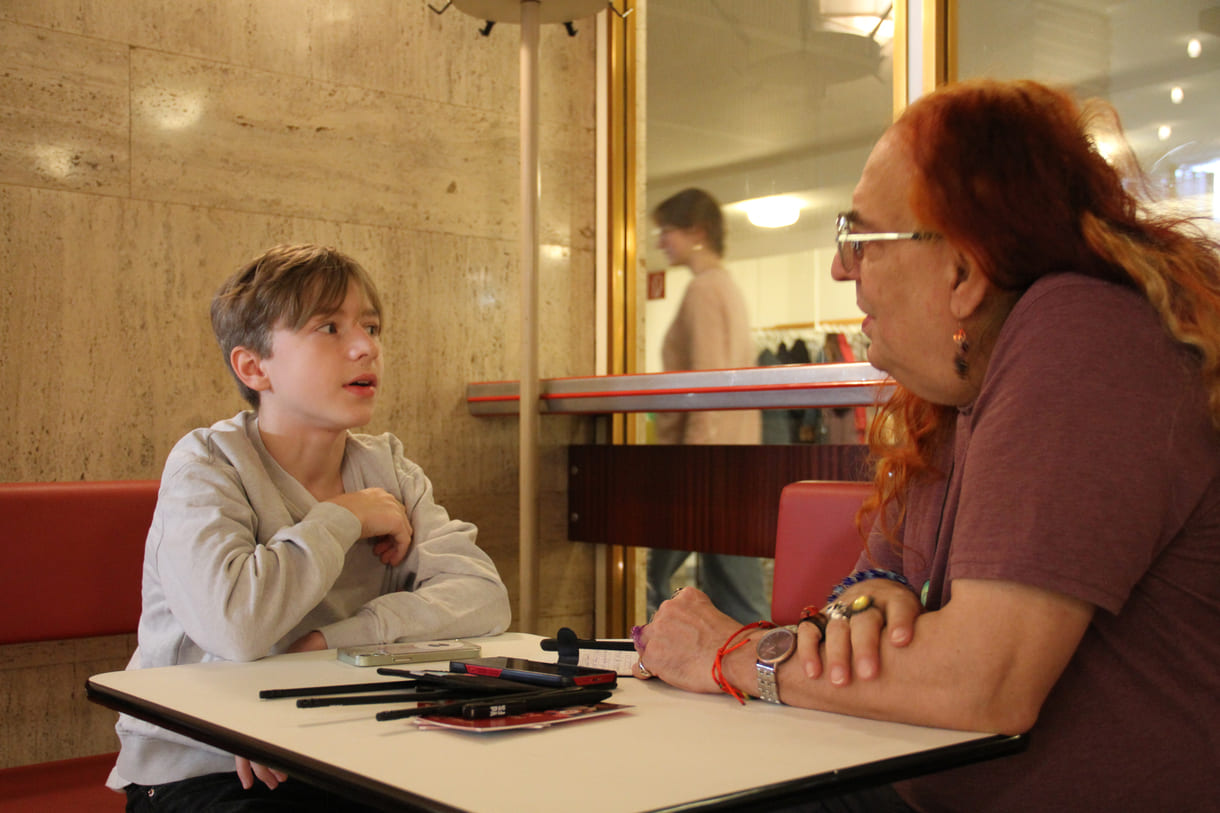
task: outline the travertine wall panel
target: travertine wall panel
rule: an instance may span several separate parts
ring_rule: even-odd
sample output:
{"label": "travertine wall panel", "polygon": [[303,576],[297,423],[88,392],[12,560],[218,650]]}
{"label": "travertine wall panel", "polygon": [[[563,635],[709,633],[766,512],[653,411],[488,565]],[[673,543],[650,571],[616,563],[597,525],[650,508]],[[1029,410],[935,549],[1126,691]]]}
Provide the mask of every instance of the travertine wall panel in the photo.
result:
{"label": "travertine wall panel", "polygon": [[45,185],[111,194],[126,194],[128,187],[128,52],[122,45],[0,22],[0,176],[8,182],[39,186]]}
{"label": "travertine wall panel", "polygon": [[[170,446],[187,431],[232,415],[243,407],[211,336],[206,307],[216,286],[241,262],[277,242],[313,241],[336,245],[359,259],[380,283],[386,304],[387,377],[371,432],[394,431],[432,478],[438,497],[453,515],[475,522],[517,605],[517,425],[515,419],[473,419],[463,402],[467,382],[516,378],[519,370],[517,26],[498,26],[490,38],[478,35],[479,23],[454,9],[439,17],[421,0],[184,0],[0,0],[0,478],[10,481],[156,478]],[[576,38],[549,26],[542,36],[541,372],[546,377],[590,374],[594,368],[594,21],[587,20]],[[90,671],[121,667],[131,643],[122,637],[104,642],[104,657],[87,641],[0,650],[0,693],[9,725],[0,729],[0,766],[114,749],[110,714],[82,702],[79,687]],[[546,418],[542,430],[540,633],[564,624],[592,632],[593,551],[566,541],[566,444],[590,440],[584,419]]]}

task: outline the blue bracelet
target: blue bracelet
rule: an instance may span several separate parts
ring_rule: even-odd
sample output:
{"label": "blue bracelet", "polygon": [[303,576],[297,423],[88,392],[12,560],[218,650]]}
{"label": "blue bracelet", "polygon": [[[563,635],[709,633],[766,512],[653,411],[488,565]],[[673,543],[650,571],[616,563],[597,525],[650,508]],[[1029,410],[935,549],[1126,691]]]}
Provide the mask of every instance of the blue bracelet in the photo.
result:
{"label": "blue bracelet", "polygon": [[873,568],[853,573],[842,580],[832,591],[828,597],[826,603],[831,604],[841,596],[845,590],[856,584],[873,579],[884,579],[896,582],[905,586],[910,587],[909,582],[901,574],[887,570]]}

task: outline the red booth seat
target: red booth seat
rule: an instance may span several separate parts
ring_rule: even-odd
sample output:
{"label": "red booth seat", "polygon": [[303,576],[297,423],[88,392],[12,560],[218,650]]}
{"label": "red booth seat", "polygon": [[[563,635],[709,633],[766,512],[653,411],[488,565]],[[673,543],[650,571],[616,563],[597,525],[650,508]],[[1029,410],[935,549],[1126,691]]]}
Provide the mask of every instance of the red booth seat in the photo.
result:
{"label": "red booth seat", "polygon": [[[0,541],[6,565],[0,569],[0,645],[135,633],[139,620],[143,549],[156,500],[158,481],[24,483],[0,483]],[[126,799],[103,785],[117,754],[109,753],[0,769],[0,811],[121,811]]]}
{"label": "red booth seat", "polygon": [[140,612],[140,590],[143,549],[157,495],[158,481],[0,483],[0,523],[6,566],[0,569],[0,595],[10,610],[0,614],[0,644],[4,644],[128,633],[136,630]]}
{"label": "red booth seat", "polygon": [[863,501],[872,489],[872,483],[837,481],[798,481],[782,489],[778,514],[772,601],[772,620],[779,625],[797,623],[804,607],[810,605],[821,607],[830,591],[845,576],[852,572],[863,547],[863,539],[856,526],[855,517]]}

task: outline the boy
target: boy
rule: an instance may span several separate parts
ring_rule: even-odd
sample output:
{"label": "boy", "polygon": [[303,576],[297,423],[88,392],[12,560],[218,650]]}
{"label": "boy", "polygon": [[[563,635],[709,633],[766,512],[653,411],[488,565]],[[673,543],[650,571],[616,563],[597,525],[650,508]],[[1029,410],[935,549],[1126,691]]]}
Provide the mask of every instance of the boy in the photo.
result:
{"label": "boy", "polygon": [[[511,621],[507,593],[490,558],[475,543],[476,527],[451,518],[433,501],[431,483],[393,435],[370,436],[348,432],[369,422],[381,380],[380,301],[374,283],[356,262],[331,248],[300,245],[275,247],[246,265],[221,286],[210,307],[214,331],[243,396],[253,408],[180,439],[167,460],[146,545],[138,645],[128,669],[219,660],[247,661],[272,654],[403,640],[420,640],[500,633]],[[342,804],[298,782],[277,787],[285,776],[125,715],[117,723],[122,749],[108,785],[128,792],[128,810],[213,809],[231,800],[243,809],[265,809],[262,801],[299,809],[307,802],[333,810]]]}

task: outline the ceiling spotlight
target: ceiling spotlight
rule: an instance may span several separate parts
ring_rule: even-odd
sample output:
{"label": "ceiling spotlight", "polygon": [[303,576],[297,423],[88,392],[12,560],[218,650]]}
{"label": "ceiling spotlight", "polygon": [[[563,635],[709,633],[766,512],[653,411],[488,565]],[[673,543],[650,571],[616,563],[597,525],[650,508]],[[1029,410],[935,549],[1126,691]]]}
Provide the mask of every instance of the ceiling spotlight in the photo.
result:
{"label": "ceiling spotlight", "polygon": [[1188,42],[1187,49],[1187,53],[1190,58],[1196,58],[1200,56],[1201,52],[1201,43],[1197,38],[1193,38]]}
{"label": "ceiling spotlight", "polygon": [[802,204],[797,197],[782,195],[776,195],[744,201],[739,204],[745,212],[750,223],[760,228],[779,228],[791,225],[798,220]]}
{"label": "ceiling spotlight", "polygon": [[1158,129],[1157,133],[1159,141],[1166,141],[1172,136],[1172,128],[1168,125],[1161,125]]}
{"label": "ceiling spotlight", "polygon": [[1184,91],[1180,86],[1176,86],[1171,89],[1170,94],[1171,101],[1175,104],[1180,104],[1184,98]]}

